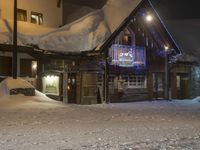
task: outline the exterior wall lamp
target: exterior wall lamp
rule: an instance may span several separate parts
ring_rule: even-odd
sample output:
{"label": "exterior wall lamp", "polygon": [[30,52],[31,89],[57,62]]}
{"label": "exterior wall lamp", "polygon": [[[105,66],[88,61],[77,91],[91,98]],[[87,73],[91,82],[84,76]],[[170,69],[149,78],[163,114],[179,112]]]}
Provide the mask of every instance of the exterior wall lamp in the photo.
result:
{"label": "exterior wall lamp", "polygon": [[146,21],[148,22],[152,22],[153,18],[153,16],[149,14],[146,16]]}

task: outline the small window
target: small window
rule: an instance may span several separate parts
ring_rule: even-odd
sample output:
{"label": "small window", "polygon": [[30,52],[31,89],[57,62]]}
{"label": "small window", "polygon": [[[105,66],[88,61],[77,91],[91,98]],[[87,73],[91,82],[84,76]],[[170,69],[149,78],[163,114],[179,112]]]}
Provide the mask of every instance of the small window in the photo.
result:
{"label": "small window", "polygon": [[0,76],[11,76],[12,74],[12,58],[10,57],[6,57],[0,56]]}
{"label": "small window", "polygon": [[122,44],[125,45],[130,45],[131,47],[132,43],[132,39],[131,36],[127,35],[124,35],[122,39]]}
{"label": "small window", "polygon": [[27,21],[27,11],[22,9],[17,9],[17,20],[20,21]]}
{"label": "small window", "polygon": [[31,23],[38,24],[38,25],[42,25],[43,23],[43,14],[35,12],[31,12]]}

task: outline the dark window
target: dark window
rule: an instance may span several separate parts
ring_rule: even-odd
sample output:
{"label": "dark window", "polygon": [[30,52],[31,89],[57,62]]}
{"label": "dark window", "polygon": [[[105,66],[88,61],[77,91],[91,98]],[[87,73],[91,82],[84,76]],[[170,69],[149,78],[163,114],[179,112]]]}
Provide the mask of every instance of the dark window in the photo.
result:
{"label": "dark window", "polygon": [[17,20],[20,21],[27,21],[27,11],[22,9],[17,9]]}
{"label": "dark window", "polygon": [[36,76],[37,68],[37,62],[30,59],[21,59],[20,62],[20,76],[23,77],[34,77]]}
{"label": "dark window", "polygon": [[11,76],[12,74],[12,58],[10,57],[4,57],[0,56],[0,76]]}
{"label": "dark window", "polygon": [[43,14],[42,13],[32,12],[31,13],[31,23],[38,24],[38,25],[42,25],[43,23]]}

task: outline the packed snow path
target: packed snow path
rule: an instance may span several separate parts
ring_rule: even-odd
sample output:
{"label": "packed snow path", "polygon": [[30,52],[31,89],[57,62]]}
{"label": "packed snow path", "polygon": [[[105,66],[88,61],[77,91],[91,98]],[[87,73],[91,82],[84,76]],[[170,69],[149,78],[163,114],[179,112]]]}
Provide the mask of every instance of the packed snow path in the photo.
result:
{"label": "packed snow path", "polygon": [[40,105],[18,105],[18,107],[0,108],[0,149],[5,150],[19,149],[22,150],[71,150],[81,149],[82,150],[92,149],[99,150],[111,149],[115,150],[148,149],[170,149],[168,150],[196,149],[200,149],[200,102],[193,103],[189,101],[175,101],[171,102],[167,101],[162,101],[158,102],[143,102],[120,104],[106,104],[89,106],[67,105],[57,104],[37,106]]}

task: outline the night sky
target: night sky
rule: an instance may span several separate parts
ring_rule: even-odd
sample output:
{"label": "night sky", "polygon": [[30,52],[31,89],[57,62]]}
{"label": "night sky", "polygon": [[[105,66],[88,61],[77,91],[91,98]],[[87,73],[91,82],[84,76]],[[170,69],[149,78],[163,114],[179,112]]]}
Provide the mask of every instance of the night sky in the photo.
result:
{"label": "night sky", "polygon": [[[165,19],[185,19],[200,18],[200,8],[199,10],[200,5],[198,4],[199,2],[199,0],[151,0],[154,5],[162,18]],[[101,8],[105,4],[107,0],[64,0],[66,1],[75,4],[79,5],[83,5],[91,7],[95,9]]]}
{"label": "night sky", "polygon": [[199,6],[200,8],[199,1],[200,0],[151,0],[159,13],[160,14],[162,18],[167,19],[187,19],[200,18],[200,11]]}

